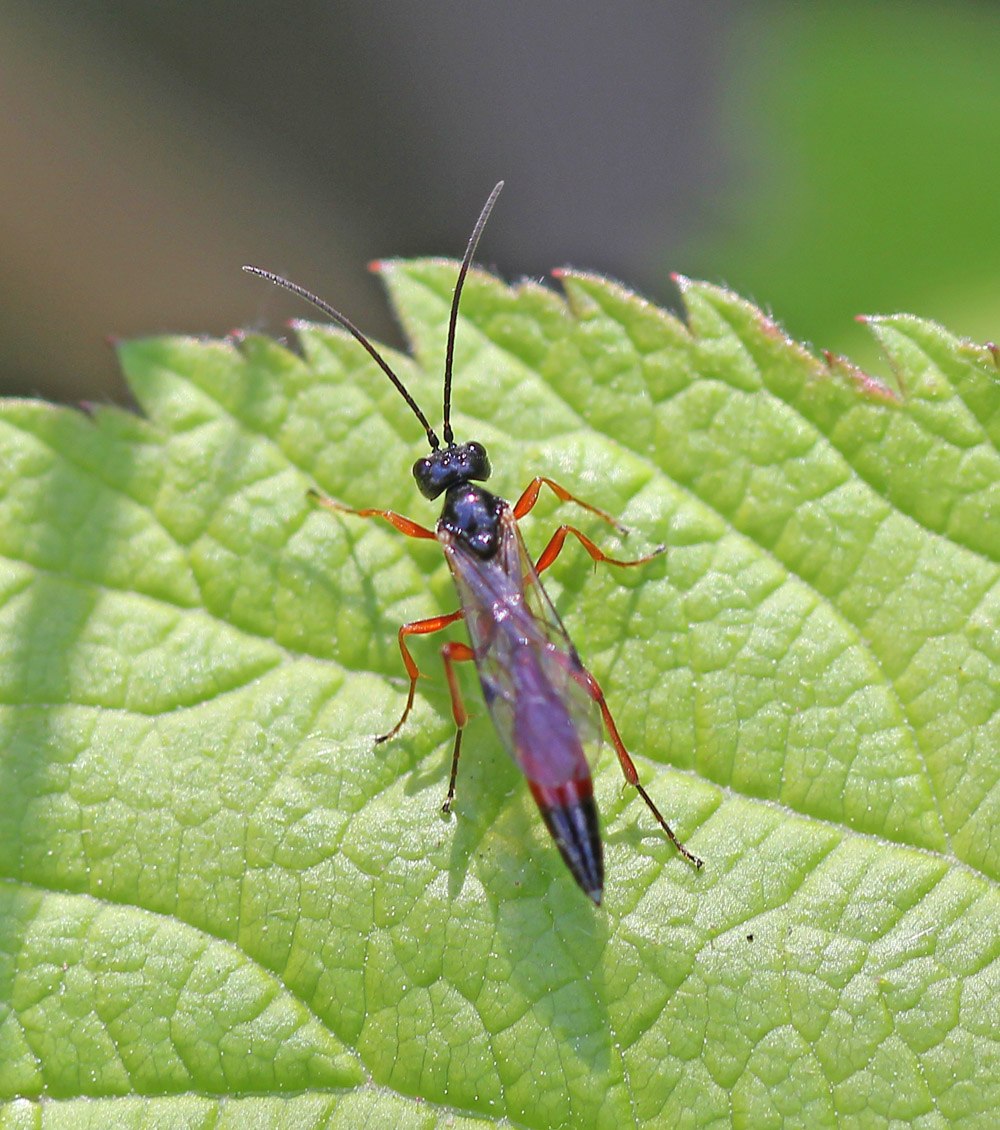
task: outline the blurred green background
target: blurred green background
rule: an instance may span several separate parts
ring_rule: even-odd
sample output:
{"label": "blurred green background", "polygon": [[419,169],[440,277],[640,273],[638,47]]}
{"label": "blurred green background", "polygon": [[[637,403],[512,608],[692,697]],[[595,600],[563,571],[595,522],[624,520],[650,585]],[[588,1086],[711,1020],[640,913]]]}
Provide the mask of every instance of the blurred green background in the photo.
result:
{"label": "blurred green background", "polygon": [[239,326],[280,332],[284,318],[308,313],[289,297],[239,273],[245,260],[272,267],[319,291],[373,334],[399,343],[378,287],[363,266],[377,255],[460,254],[475,216],[496,178],[508,181],[479,257],[508,278],[537,277],[565,264],[608,272],[662,303],[676,303],[669,271],[709,278],[740,290],[772,312],[793,335],[881,368],[855,313],[904,310],[934,318],[975,339],[1000,338],[1000,12],[990,3],[739,3],[720,0],[605,5],[594,2],[389,4],[381,0],[120,4],[7,1],[0,15],[0,392],[89,400],[127,399],[105,338],[167,332],[222,333]]}

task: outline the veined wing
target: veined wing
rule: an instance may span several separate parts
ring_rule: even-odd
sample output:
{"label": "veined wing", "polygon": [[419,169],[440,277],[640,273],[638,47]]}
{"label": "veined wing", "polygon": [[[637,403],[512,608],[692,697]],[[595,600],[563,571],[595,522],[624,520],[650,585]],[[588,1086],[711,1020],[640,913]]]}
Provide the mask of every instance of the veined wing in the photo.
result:
{"label": "veined wing", "polygon": [[484,562],[445,530],[439,534],[462,604],[484,696],[498,733],[511,755],[531,782],[550,787],[589,776],[588,757],[596,756],[602,730],[599,710],[579,680],[583,668],[574,647],[529,558],[511,509],[505,506],[500,518],[501,542],[495,557]]}

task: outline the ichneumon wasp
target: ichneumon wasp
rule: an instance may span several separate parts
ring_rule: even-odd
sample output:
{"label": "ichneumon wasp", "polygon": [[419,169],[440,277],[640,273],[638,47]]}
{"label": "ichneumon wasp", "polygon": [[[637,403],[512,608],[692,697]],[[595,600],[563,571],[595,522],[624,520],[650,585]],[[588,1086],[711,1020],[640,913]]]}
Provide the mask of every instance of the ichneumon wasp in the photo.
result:
{"label": "ichneumon wasp", "polygon": [[603,847],[584,742],[605,727],[627,782],[637,791],[677,850],[697,868],[703,864],[678,839],[638,779],[637,770],[621,738],[600,686],[583,664],[539,578],[561,552],[567,536],[574,535],[594,562],[626,568],[643,564],[664,551],[664,546],[634,561],[611,558],[574,525],[560,525],[535,563],[528,555],[517,524],[534,506],[544,485],[563,502],[573,503],[625,534],[627,530],[607,512],[580,499],[549,478],[536,476],[513,505],[476,484],[488,479],[492,469],[485,449],[479,442],[455,443],[450,417],[454,344],[462,289],[479,240],[503,183],[494,187],[473,229],[457,278],[450,311],[445,358],[442,443],[412,396],[373,345],[347,317],[301,286],[262,268],[247,265],[242,269],[289,290],[317,307],[356,339],[395,386],[423,427],[431,450],[411,470],[422,494],[431,501],[445,494],[443,511],[433,530],[395,512],[376,508],[355,509],[310,491],[315,500],[336,513],[382,518],[408,537],[439,540],[461,599],[459,610],[402,625],[398,632],[399,647],[409,680],[408,697],[399,721],[375,742],[395,737],[411,712],[420,671],[407,646],[408,637],[430,634],[464,619],[471,643],[447,642],[441,650],[456,727],[448,789],[442,811],[449,812],[453,802],[463,734],[468,719],[454,665],[474,661],[488,708],[501,740],[523,772],[546,825],[577,883],[599,905],[604,885]]}

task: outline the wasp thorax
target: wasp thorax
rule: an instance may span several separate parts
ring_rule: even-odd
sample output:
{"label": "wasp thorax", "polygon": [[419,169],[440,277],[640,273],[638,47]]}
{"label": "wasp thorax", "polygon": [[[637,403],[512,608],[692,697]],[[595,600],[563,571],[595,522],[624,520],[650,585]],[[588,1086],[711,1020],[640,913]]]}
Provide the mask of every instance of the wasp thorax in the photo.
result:
{"label": "wasp thorax", "polygon": [[484,446],[476,441],[465,444],[452,444],[416,461],[411,470],[422,494],[432,500],[451,487],[472,480],[485,481],[491,475],[491,466]]}

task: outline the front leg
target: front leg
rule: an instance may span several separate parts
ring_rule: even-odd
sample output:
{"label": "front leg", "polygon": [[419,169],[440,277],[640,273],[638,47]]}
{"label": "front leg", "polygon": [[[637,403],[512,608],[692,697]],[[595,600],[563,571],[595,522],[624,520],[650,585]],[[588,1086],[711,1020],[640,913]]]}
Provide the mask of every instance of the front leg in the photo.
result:
{"label": "front leg", "polygon": [[433,531],[393,511],[374,508],[365,508],[357,509],[349,507],[310,488],[307,494],[311,500],[335,513],[349,514],[365,518],[378,517],[387,521],[406,536],[421,539],[435,539],[436,535]]}
{"label": "front leg", "polygon": [[[407,636],[427,634],[439,631],[462,617],[464,613],[461,609],[456,612],[404,624],[398,630],[398,641],[405,668],[410,681],[406,703],[399,721],[387,732],[375,738],[376,743],[382,743],[395,736],[401,728],[412,709],[417,681],[421,673],[405,642]],[[308,495],[311,500],[335,513],[349,514],[365,518],[378,517],[387,521],[406,536],[421,539],[435,539],[435,532],[393,511],[374,508],[351,508],[310,488]]]}

